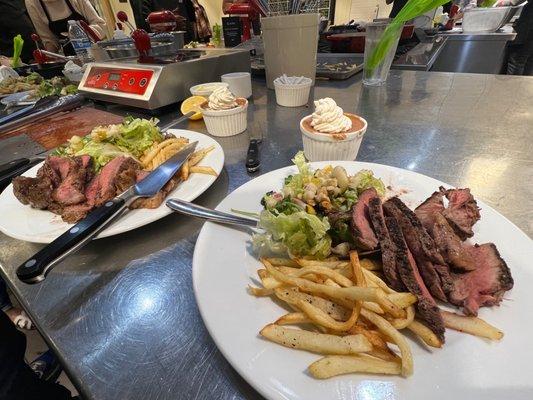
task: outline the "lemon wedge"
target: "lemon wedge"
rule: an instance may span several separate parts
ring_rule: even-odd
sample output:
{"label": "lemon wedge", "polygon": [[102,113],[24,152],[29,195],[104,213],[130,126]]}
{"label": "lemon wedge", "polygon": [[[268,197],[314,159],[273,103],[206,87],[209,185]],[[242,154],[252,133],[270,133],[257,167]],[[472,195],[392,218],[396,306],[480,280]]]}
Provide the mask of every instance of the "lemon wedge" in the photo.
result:
{"label": "lemon wedge", "polygon": [[193,120],[200,120],[203,116],[200,107],[201,104],[207,101],[206,97],[200,96],[191,96],[183,101],[181,105],[180,110],[183,114],[193,111],[197,111],[188,119]]}

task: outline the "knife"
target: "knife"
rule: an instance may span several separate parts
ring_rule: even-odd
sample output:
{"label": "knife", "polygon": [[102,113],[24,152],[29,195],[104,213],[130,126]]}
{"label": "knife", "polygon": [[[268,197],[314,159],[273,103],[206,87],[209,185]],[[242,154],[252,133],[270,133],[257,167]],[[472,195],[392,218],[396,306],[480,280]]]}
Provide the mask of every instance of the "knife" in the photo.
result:
{"label": "knife", "polygon": [[26,283],[37,283],[43,281],[55,265],[71,254],[80,249],[113,221],[118,218],[127,210],[129,205],[135,200],[142,197],[151,197],[158,193],[162,188],[179,170],[195,149],[198,142],[196,141],[189,144],[183,149],[157,168],[152,171],[143,179],[118,196],[108,201],[103,205],[95,209],[83,219],[18,267],[17,275],[20,280]]}
{"label": "knife", "polygon": [[53,150],[50,150],[30,157],[24,158],[19,158],[6,163],[0,165],[0,191],[7,187],[11,182],[13,178],[20,175],[32,167],[45,159]]}
{"label": "knife", "polygon": [[256,126],[251,129],[251,136],[247,152],[245,165],[248,172],[251,173],[257,172],[260,168],[260,159],[259,146],[262,142],[262,136],[263,130],[261,126]]}

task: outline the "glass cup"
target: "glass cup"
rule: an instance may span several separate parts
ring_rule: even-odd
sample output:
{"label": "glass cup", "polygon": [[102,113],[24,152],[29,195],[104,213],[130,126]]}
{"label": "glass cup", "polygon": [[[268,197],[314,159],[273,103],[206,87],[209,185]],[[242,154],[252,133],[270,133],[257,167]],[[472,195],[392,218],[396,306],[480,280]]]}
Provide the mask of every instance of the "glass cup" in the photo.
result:
{"label": "glass cup", "polygon": [[383,58],[374,69],[367,68],[372,53],[379,42],[388,25],[388,22],[377,22],[366,25],[366,30],[364,58],[363,84],[367,86],[379,86],[384,84],[387,78],[396,50],[402,29],[398,30],[391,39],[391,45]]}

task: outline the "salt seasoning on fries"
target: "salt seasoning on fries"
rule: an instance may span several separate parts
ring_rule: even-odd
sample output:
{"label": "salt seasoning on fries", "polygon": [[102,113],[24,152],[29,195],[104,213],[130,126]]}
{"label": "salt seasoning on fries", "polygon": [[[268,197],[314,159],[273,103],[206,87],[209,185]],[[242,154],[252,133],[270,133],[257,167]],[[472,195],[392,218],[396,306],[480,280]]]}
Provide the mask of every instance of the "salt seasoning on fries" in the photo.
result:
{"label": "salt seasoning on fries", "polygon": [[[324,260],[277,258],[260,259],[265,268],[257,271],[263,287],[249,287],[250,294],[257,296],[274,296],[295,310],[284,315],[261,330],[260,334],[266,339],[290,348],[314,352],[326,356],[309,365],[309,374],[318,379],[325,379],[342,374],[361,373],[409,376],[413,374],[414,364],[412,353],[407,338],[399,331],[408,329],[422,340],[429,347],[440,348],[443,344],[427,326],[415,319],[416,298],[412,293],[397,292],[388,286],[378,275],[382,265],[366,258],[359,260],[358,252],[352,251],[348,261],[331,258]],[[442,311],[446,327],[478,336],[496,340],[503,336],[502,332],[480,319]]]}

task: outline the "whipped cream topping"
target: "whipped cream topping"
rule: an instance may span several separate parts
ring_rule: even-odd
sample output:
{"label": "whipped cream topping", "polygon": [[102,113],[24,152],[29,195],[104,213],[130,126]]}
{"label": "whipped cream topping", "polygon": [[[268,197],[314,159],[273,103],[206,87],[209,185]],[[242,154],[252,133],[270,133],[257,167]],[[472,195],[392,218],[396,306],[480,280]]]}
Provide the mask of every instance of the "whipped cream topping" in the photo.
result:
{"label": "whipped cream topping", "polygon": [[326,133],[341,133],[350,130],[352,126],[352,122],[350,118],[344,115],[343,109],[337,105],[333,99],[329,98],[324,98],[314,102],[315,106],[315,111],[312,116],[311,126],[319,132]]}
{"label": "whipped cream topping", "polygon": [[227,87],[221,87],[214,90],[212,94],[209,97],[208,101],[208,105],[209,109],[216,110],[223,110],[232,109],[238,107],[238,104],[234,95],[229,91]]}

